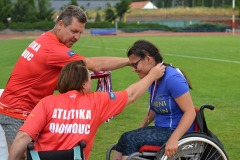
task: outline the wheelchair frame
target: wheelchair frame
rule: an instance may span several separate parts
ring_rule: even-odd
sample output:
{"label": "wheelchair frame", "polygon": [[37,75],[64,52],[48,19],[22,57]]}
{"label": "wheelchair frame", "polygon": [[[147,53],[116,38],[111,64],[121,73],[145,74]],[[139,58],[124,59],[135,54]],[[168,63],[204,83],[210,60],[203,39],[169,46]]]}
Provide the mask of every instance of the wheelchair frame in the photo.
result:
{"label": "wheelchair frame", "polygon": [[85,141],[82,140],[78,143],[80,144],[76,146],[72,149],[66,150],[62,150],[46,151],[42,151],[36,152],[38,151],[34,151],[34,142],[30,142],[27,146],[27,156],[25,160],[56,160],[56,159],[60,160],[61,159],[66,160],[66,159],[70,160],[70,156],[72,160],[85,160],[85,158],[83,150],[86,146],[86,145]]}
{"label": "wheelchair frame", "polygon": [[[211,137],[206,133],[202,132],[191,132],[193,133],[188,133],[183,136],[178,142],[178,150],[176,154],[169,158],[165,155],[164,156],[165,149],[165,145],[156,147],[156,145],[154,149],[145,150],[136,152],[128,156],[127,160],[132,160],[130,159],[139,160],[182,160],[180,159],[189,160],[228,160],[228,157],[222,145],[217,141]],[[201,111],[203,120],[205,121],[205,120],[203,112],[204,108],[207,108],[213,110],[215,106],[209,105],[202,105],[198,112]],[[111,145],[107,151],[106,156],[106,160],[110,160],[112,150],[115,150],[115,146],[116,144],[112,145]]]}

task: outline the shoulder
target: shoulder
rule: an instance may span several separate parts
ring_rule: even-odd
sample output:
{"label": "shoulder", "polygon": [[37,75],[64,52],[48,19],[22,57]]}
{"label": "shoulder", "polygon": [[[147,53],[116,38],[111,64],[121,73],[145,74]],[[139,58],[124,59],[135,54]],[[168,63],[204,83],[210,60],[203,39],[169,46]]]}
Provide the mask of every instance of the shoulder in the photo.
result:
{"label": "shoulder", "polygon": [[168,78],[175,77],[175,76],[184,78],[184,76],[181,71],[177,68],[171,67],[172,66],[167,66],[166,69],[166,73],[165,71],[166,78]]}
{"label": "shoulder", "polygon": [[123,99],[127,99],[128,95],[127,91],[125,90],[121,91],[113,92],[93,92],[92,95],[93,96],[95,100],[104,101],[118,101]]}
{"label": "shoulder", "polygon": [[59,101],[63,98],[64,94],[59,94],[61,93],[57,94],[49,95],[45,97],[40,100],[42,103],[51,103],[57,101]]}
{"label": "shoulder", "polygon": [[188,83],[186,79],[182,73],[176,68],[174,68],[170,66],[168,68],[167,66],[166,72],[163,78],[164,85],[166,85],[166,87],[171,88],[175,87],[176,89],[176,86],[187,85],[188,87]]}

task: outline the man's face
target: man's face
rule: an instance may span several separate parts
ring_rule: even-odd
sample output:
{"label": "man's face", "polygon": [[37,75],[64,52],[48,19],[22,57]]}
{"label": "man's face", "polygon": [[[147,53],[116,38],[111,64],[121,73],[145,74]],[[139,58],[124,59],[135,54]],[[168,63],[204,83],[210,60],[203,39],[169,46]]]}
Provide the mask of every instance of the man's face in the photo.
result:
{"label": "man's face", "polygon": [[69,25],[67,27],[61,19],[58,23],[58,25],[59,33],[57,39],[58,37],[59,41],[65,45],[70,48],[74,45],[73,44],[77,42],[81,35],[84,31],[85,25],[85,23],[80,23],[74,16],[72,19],[72,23]]}

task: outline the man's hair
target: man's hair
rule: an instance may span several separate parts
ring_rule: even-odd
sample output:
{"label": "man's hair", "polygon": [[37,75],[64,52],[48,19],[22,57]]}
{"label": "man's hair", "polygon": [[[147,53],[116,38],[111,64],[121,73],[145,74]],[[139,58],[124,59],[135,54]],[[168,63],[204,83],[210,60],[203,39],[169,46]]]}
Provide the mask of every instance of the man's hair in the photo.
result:
{"label": "man's hair", "polygon": [[58,80],[57,87],[60,93],[65,93],[72,90],[76,90],[83,93],[83,84],[87,82],[89,77],[89,73],[87,68],[85,62],[81,60],[77,61],[74,61],[67,64],[63,67],[60,73]]}
{"label": "man's hair", "polygon": [[87,17],[83,10],[80,7],[72,5],[68,5],[70,6],[67,6],[57,19],[56,22],[60,21],[58,20],[63,20],[63,21],[65,25],[66,26],[70,25],[72,21],[73,16],[74,17],[81,23],[86,23],[87,21]]}

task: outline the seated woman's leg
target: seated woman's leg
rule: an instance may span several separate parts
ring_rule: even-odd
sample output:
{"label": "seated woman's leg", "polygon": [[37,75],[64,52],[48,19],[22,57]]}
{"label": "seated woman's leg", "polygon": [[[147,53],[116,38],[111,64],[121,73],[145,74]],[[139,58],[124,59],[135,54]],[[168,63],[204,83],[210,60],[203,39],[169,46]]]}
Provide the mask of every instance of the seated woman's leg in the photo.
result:
{"label": "seated woman's leg", "polygon": [[122,159],[122,158],[118,157],[122,155],[125,158],[131,154],[138,151],[141,146],[145,145],[149,145],[160,146],[164,144],[169,138],[171,136],[172,132],[170,129],[164,128],[158,128],[153,126],[149,126],[147,127],[142,128],[127,132],[124,133],[119,140],[116,146],[116,157],[113,158],[117,158],[113,160]]}

